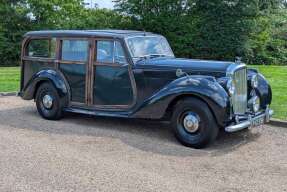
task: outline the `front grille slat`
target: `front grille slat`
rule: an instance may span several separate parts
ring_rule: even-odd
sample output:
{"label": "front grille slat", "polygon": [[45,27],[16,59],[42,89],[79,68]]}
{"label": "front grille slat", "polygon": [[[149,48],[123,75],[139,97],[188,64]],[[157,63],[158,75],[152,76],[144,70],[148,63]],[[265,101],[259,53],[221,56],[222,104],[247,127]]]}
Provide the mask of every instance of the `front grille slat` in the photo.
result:
{"label": "front grille slat", "polygon": [[235,83],[235,88],[236,86],[235,93],[232,98],[233,112],[236,114],[242,114],[246,113],[247,109],[247,72],[246,68],[242,68],[234,72],[233,79],[233,80]]}

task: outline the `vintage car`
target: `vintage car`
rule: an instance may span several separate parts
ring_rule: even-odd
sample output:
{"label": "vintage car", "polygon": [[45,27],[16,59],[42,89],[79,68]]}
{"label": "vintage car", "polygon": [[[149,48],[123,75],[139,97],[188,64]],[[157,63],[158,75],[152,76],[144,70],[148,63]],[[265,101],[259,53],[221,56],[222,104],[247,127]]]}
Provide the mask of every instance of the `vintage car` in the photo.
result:
{"label": "vintage car", "polygon": [[251,127],[255,127],[268,122],[273,112],[269,107],[272,99],[272,94],[270,86],[264,76],[253,69],[249,69],[241,61],[232,62],[212,61],[176,58],[167,41],[163,36],[147,32],[116,30],[60,30],[58,31],[36,31],[25,34],[22,46],[22,52],[21,89],[19,95],[26,100],[34,99],[39,113],[43,118],[51,120],[61,119],[63,112],[72,112],[100,116],[152,119],[169,121],[177,139],[184,145],[196,148],[202,148],[216,139],[220,129],[230,132],[234,132]]}

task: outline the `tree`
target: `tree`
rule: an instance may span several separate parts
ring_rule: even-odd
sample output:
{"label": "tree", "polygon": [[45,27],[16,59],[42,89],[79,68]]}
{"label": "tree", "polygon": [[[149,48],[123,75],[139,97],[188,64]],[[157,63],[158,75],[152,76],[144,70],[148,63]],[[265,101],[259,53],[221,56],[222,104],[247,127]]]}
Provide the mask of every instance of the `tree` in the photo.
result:
{"label": "tree", "polygon": [[84,8],[84,0],[0,0],[0,49],[1,65],[18,64],[20,59],[20,52],[22,36],[25,32],[33,30],[56,29],[105,29],[110,28],[143,30],[158,33],[167,37],[176,55],[180,57],[185,57],[207,59],[234,60],[235,56],[242,56],[246,62],[260,64],[287,64],[286,51],[287,47],[286,42],[287,17],[286,0],[214,0],[210,1],[206,0],[115,0],[117,11],[97,8],[93,9]]}
{"label": "tree", "polygon": [[259,64],[269,64],[286,65],[287,63],[287,10],[285,6],[284,7],[285,0],[260,0],[259,5],[260,11],[255,23],[253,32],[249,35],[249,46],[246,52],[247,54],[246,56],[248,63]]}
{"label": "tree", "polygon": [[190,1],[182,0],[116,0],[115,3],[116,3],[115,7],[118,12],[122,14],[130,16],[132,25],[131,28],[139,30],[150,31],[161,34],[167,37],[177,56],[190,56],[190,42],[192,42],[192,34],[189,32],[193,31],[193,23],[195,19],[192,15],[188,14],[188,10],[190,6]]}
{"label": "tree", "polygon": [[207,59],[228,60],[234,60],[236,56],[241,56],[247,63],[258,63],[265,64],[269,62],[274,62],[275,56],[272,60],[270,54],[279,57],[275,52],[275,49],[281,53],[279,58],[286,58],[284,48],[285,44],[282,40],[282,32],[284,35],[284,30],[280,32],[281,36],[280,41],[277,34],[274,30],[276,25],[271,23],[277,20],[271,15],[278,14],[287,0],[214,0],[210,1],[206,0],[115,0],[116,5],[116,9],[119,13],[130,16],[132,21],[132,28],[150,31],[162,34],[166,36],[171,44],[177,56],[184,57]]}
{"label": "tree", "polygon": [[2,0],[0,7],[0,50],[1,65],[12,65],[19,64],[19,58],[21,45],[21,41],[23,33],[30,29],[30,21],[27,15],[28,11],[25,5],[23,0]]}
{"label": "tree", "polygon": [[248,38],[258,12],[258,5],[256,0],[228,0],[224,1],[220,0],[207,1],[197,0],[165,0],[161,1],[151,0],[115,0],[117,10],[132,17],[134,26],[139,29],[142,29],[160,33],[167,36],[178,56],[196,58],[233,60],[236,56],[245,54],[244,52]]}
{"label": "tree", "polygon": [[261,15],[257,20],[257,24],[256,29],[250,36],[250,49],[246,52],[248,53],[247,57],[249,63],[258,64],[268,64],[287,65],[287,8],[283,9],[279,9],[273,10],[270,14],[266,15]]}
{"label": "tree", "polygon": [[83,0],[27,0],[27,2],[29,9],[33,16],[33,22],[35,30],[52,29],[65,29],[74,28],[80,20],[78,19],[82,18],[84,7]]}
{"label": "tree", "polygon": [[236,56],[240,56],[244,55],[244,50],[255,19],[258,13],[258,5],[256,0],[225,0],[227,1],[218,0],[208,1],[196,0],[116,0],[116,10],[122,12],[131,16],[133,23],[137,28],[156,32],[167,36],[177,55],[181,57],[186,57],[212,59],[233,60]]}
{"label": "tree", "polygon": [[73,28],[78,29],[117,29],[115,28],[121,29],[125,29],[129,27],[130,25],[130,18],[126,16],[121,15],[114,11],[106,9],[101,9],[95,8],[97,9],[83,9],[81,18],[78,18],[78,22],[73,22]]}

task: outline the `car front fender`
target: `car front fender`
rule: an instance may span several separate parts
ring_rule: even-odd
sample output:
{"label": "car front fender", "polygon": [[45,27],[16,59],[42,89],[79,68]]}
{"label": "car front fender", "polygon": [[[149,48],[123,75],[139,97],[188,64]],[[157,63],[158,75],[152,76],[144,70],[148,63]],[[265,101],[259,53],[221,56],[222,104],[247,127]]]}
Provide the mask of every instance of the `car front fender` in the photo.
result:
{"label": "car front fender", "polygon": [[270,85],[264,76],[256,70],[254,69],[248,69],[247,73],[248,75],[248,82],[249,92],[252,90],[251,85],[251,77],[254,75],[258,75],[258,87],[255,89],[258,96],[260,97],[261,105],[262,108],[266,109],[266,107],[270,105],[272,101],[272,90]]}
{"label": "car front fender", "polygon": [[227,93],[221,85],[212,77],[207,76],[193,75],[195,76],[183,77],[175,80],[170,83],[155,94],[149,98],[140,106],[135,114],[135,116],[154,119],[159,119],[163,117],[167,109],[173,101],[184,96],[193,96],[199,98],[207,103],[216,118],[217,122],[221,125],[223,125],[226,119],[229,112],[229,97]]}

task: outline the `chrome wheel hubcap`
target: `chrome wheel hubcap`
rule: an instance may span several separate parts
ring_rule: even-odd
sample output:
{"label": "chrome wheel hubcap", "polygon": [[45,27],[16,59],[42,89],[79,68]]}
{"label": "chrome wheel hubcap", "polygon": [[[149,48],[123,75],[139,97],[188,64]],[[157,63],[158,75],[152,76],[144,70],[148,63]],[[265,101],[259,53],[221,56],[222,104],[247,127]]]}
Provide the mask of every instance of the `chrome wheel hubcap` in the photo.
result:
{"label": "chrome wheel hubcap", "polygon": [[43,104],[46,109],[51,109],[53,104],[53,98],[49,95],[45,95],[42,100]]}
{"label": "chrome wheel hubcap", "polygon": [[191,133],[195,133],[199,128],[199,124],[200,120],[199,119],[195,114],[190,113],[186,115],[183,120],[183,125],[187,132]]}

